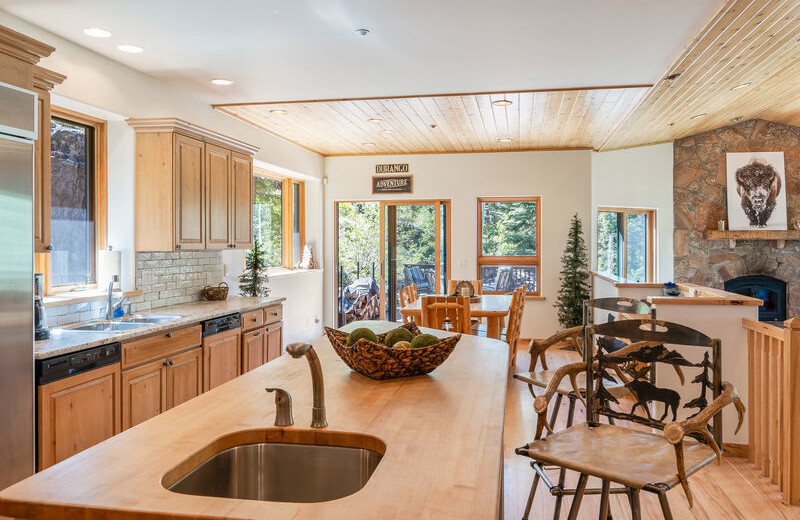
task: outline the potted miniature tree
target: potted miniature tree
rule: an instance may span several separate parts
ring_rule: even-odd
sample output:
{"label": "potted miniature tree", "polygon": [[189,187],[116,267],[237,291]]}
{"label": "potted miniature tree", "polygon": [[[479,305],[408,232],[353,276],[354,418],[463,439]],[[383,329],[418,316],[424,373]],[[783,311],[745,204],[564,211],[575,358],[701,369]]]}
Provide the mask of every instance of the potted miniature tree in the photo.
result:
{"label": "potted miniature tree", "polygon": [[572,219],[565,249],[562,258],[562,268],[560,272],[561,285],[555,305],[558,312],[558,318],[561,325],[566,328],[582,325],[582,302],[590,297],[588,281],[589,277],[588,256],[583,236],[582,223],[576,213]]}
{"label": "potted miniature tree", "polygon": [[242,296],[264,297],[269,295],[270,291],[267,286],[268,278],[266,271],[266,266],[265,248],[263,243],[259,238],[253,241],[253,247],[247,251],[245,261],[245,268],[243,273],[239,279],[240,283],[239,288]]}

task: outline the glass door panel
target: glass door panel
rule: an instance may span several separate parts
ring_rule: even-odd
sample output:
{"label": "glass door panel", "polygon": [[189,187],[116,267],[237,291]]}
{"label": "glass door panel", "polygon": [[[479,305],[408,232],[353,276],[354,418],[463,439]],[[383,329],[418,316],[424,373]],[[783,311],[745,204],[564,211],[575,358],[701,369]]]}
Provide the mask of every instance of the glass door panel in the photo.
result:
{"label": "glass door panel", "polygon": [[336,202],[337,251],[337,326],[342,326],[353,321],[372,319],[380,319],[380,305],[379,288],[382,284],[380,277],[380,248],[381,238],[379,221],[380,209],[380,202]]}

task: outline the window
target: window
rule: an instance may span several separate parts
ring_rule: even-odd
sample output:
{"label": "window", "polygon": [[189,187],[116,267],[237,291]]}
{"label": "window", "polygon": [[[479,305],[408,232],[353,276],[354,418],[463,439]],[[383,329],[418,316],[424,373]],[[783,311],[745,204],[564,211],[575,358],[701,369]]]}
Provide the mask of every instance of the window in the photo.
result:
{"label": "window", "polygon": [[254,180],[254,197],[253,222],[254,240],[262,240],[265,246],[267,265],[271,267],[281,267],[292,268],[300,262],[305,241],[304,228],[304,182],[275,176],[264,172],[257,171]]}
{"label": "window", "polygon": [[45,286],[46,294],[80,288],[96,286],[96,251],[106,247],[106,157],[106,123],[107,122],[53,106],[50,130],[51,138],[51,207],[50,222],[52,251],[46,254],[37,255],[37,271],[45,273]]}
{"label": "window", "polygon": [[540,291],[540,215],[541,205],[539,197],[527,197],[523,198],[478,198],[478,277],[482,283],[483,293],[507,293],[524,284],[529,295],[538,295]]}
{"label": "window", "polygon": [[597,266],[599,272],[635,281],[652,282],[654,278],[655,252],[655,210],[645,209],[598,208],[597,221]]}

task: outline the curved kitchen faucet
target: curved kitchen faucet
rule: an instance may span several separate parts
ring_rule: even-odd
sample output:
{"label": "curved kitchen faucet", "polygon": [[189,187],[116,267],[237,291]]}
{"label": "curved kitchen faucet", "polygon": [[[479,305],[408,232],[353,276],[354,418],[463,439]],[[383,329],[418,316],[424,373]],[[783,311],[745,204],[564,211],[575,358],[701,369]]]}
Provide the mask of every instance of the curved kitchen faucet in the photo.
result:
{"label": "curved kitchen faucet", "polygon": [[323,428],[327,426],[324,393],[324,388],[322,371],[320,361],[314,350],[313,346],[307,343],[300,342],[291,344],[286,347],[286,351],[294,358],[298,358],[305,356],[311,370],[313,390],[312,428]]}

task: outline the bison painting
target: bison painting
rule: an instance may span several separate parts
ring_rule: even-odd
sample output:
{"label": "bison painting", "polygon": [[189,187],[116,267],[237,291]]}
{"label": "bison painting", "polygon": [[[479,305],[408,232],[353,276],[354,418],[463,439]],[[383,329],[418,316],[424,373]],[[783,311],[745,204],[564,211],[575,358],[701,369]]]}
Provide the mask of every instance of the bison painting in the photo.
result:
{"label": "bison painting", "polygon": [[772,165],[754,159],[748,164],[737,169],[735,175],[737,192],[741,199],[741,207],[749,220],[750,226],[762,228],[766,226],[776,206],[777,197],[781,193],[782,185],[781,177]]}

